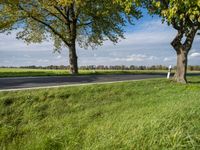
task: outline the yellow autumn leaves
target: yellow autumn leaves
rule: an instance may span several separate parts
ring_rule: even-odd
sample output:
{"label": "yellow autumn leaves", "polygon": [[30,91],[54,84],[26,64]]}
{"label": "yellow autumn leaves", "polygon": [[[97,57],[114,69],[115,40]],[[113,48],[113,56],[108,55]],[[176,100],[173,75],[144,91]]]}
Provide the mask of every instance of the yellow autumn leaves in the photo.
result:
{"label": "yellow autumn leaves", "polygon": [[74,3],[78,6],[82,4],[83,2],[84,4],[84,0],[57,0],[58,4],[62,6],[68,6]]}
{"label": "yellow autumn leaves", "polygon": [[200,24],[200,0],[170,0],[169,3],[169,7],[166,8],[162,3],[161,1],[154,1],[154,6],[155,4],[156,8],[161,10],[161,15],[166,18],[170,23],[172,19],[172,18],[176,17],[176,18],[184,21],[186,17],[189,17],[191,21],[198,21]]}

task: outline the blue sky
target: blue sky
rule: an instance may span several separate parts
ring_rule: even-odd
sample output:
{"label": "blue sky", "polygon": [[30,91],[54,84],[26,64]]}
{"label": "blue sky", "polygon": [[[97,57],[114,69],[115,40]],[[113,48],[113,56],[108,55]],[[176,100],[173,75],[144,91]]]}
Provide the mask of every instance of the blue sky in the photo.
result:
{"label": "blue sky", "polygon": [[[173,28],[161,23],[161,19],[157,17],[152,17],[144,13],[144,17],[135,23],[135,26],[127,25],[125,35],[126,39],[122,39],[118,44],[114,45],[110,42],[106,41],[103,46],[98,48],[94,50],[90,49],[85,50],[78,47],[77,48],[79,59],[79,66],[88,65],[145,65],[149,66],[154,65],[176,65],[176,53],[170,45],[170,43],[176,34],[176,32]],[[51,42],[45,42],[41,44],[36,44],[26,45],[23,41],[15,39],[16,31],[13,31],[11,35],[0,34],[0,66],[22,66],[35,65],[39,66],[56,65],[68,65],[68,50],[63,48],[61,54],[53,53],[52,44]],[[200,65],[200,36],[196,36],[192,49],[189,55],[189,65]]]}

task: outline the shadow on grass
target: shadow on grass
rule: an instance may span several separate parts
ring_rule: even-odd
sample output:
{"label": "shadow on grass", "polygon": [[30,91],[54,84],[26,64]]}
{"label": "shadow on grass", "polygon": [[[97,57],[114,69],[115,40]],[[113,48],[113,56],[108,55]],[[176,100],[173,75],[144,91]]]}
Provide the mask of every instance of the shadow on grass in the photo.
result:
{"label": "shadow on grass", "polygon": [[189,84],[200,84],[200,76],[198,75],[194,76],[189,76],[193,78],[189,78],[188,81]]}
{"label": "shadow on grass", "polygon": [[189,84],[200,84],[200,80],[198,81],[188,81]]}

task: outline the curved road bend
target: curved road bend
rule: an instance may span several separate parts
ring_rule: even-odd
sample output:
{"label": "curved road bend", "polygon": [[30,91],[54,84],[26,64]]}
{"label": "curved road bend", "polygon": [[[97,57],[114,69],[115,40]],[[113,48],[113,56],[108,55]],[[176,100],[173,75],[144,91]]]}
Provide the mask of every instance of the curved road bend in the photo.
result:
{"label": "curved road bend", "polygon": [[53,86],[66,85],[82,84],[91,83],[113,82],[118,81],[138,80],[143,79],[159,78],[166,77],[166,75],[164,74],[146,75],[143,74],[139,75],[101,75],[81,76],[63,76],[57,77],[59,76],[53,77],[25,77],[5,78],[0,78],[0,90],[15,89],[28,88]]}

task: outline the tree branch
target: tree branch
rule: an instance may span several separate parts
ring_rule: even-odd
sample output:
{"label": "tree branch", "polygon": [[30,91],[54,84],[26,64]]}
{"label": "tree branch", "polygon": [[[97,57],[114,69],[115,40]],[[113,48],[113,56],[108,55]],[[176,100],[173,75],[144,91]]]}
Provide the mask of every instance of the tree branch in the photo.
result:
{"label": "tree branch", "polygon": [[69,44],[65,39],[64,36],[55,30],[52,26],[45,22],[33,16],[30,16],[31,18],[38,22],[39,22],[44,25],[48,27],[55,35],[59,36],[59,38],[61,38],[66,45],[70,45]]}
{"label": "tree branch", "polygon": [[62,22],[64,21],[58,16],[54,13],[50,11],[47,9],[43,8],[46,12],[55,17]]}
{"label": "tree branch", "polygon": [[68,14],[66,16],[58,6],[54,6],[54,7],[63,17],[66,21],[67,24],[70,24],[70,22],[73,22],[69,19]]}
{"label": "tree branch", "polygon": [[178,32],[176,36],[172,42],[171,43],[171,44],[178,53],[181,46],[182,47],[183,46],[181,42],[182,39],[184,34],[182,31],[178,30]]}
{"label": "tree branch", "polygon": [[195,36],[198,30],[198,27],[195,27],[191,28],[191,30],[189,34],[188,34],[186,39],[183,45],[184,45],[184,48],[188,51],[191,49]]}
{"label": "tree branch", "polygon": [[26,12],[28,14],[28,18],[29,17],[38,22],[44,25],[49,28],[52,32],[60,38],[61,38],[63,42],[67,45],[69,45],[69,44],[64,37],[64,36],[57,31],[55,30],[57,29],[55,29],[49,24],[42,20],[41,20],[34,16],[28,11],[21,6],[19,4],[19,8]]}
{"label": "tree branch", "polygon": [[70,25],[72,21],[69,19],[69,10],[67,6],[66,9],[66,16],[59,7],[55,6],[54,6],[57,11],[62,15],[65,20],[66,26],[67,24],[67,28],[70,34],[71,32]]}

